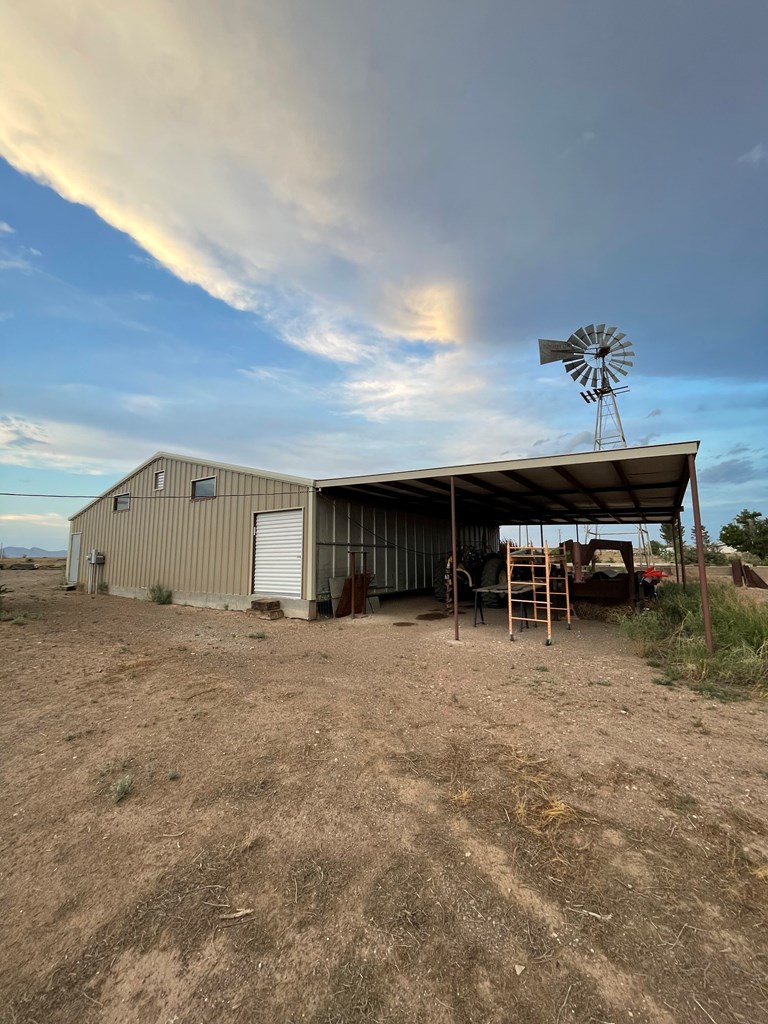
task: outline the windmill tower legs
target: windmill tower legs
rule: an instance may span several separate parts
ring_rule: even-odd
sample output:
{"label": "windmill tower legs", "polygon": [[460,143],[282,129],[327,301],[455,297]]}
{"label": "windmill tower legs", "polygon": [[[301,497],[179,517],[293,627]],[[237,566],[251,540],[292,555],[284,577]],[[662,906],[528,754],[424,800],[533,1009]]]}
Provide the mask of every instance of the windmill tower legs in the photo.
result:
{"label": "windmill tower legs", "polygon": [[626,441],[615,395],[611,389],[606,395],[602,387],[597,402],[594,450],[598,451],[602,450],[627,447]]}
{"label": "windmill tower legs", "polygon": [[[608,450],[628,447],[625,436],[616,398],[603,372],[597,403],[594,442],[594,451]],[[648,531],[645,525],[638,523],[636,543],[646,567],[651,564],[652,556]],[[588,524],[585,528],[585,541],[598,538],[600,534],[599,526]]]}

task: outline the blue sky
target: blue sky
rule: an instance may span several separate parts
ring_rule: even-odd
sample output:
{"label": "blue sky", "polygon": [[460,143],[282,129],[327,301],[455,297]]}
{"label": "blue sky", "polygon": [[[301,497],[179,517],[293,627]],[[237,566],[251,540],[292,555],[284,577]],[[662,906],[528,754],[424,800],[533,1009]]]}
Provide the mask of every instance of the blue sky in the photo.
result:
{"label": "blue sky", "polygon": [[[630,444],[702,439],[699,468],[705,522],[713,535],[744,506],[768,512],[768,76],[764,52],[768,15],[764,3],[685,1],[633,5],[604,0],[464,4],[432,0],[189,3],[149,0],[108,7],[85,0],[54,5],[31,1],[0,12],[0,338],[2,345],[0,460],[4,490],[93,495],[160,448],[308,476],[381,471],[590,448],[593,415],[559,365],[538,367],[537,337],[559,338],[592,321],[619,325],[638,352],[621,408]],[[77,499],[2,498],[0,543],[62,548]]]}

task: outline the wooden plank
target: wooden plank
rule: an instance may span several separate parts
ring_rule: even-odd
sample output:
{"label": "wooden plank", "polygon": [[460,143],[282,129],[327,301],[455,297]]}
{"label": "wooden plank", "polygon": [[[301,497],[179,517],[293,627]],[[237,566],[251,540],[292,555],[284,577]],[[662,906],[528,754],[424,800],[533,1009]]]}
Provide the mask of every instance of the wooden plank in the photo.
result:
{"label": "wooden plank", "polygon": [[[356,573],[354,579],[355,590],[354,595],[355,614],[366,614],[368,590],[373,574]],[[344,617],[350,615],[352,610],[352,577],[346,577],[335,615],[337,617]]]}

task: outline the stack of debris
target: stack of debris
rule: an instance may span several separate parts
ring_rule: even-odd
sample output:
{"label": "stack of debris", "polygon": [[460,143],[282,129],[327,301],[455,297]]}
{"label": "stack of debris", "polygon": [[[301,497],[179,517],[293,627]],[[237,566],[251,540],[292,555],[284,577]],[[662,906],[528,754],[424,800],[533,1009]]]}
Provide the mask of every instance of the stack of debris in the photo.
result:
{"label": "stack of debris", "polygon": [[275,620],[284,618],[284,613],[281,609],[280,600],[263,598],[252,601],[250,614],[253,614],[262,619]]}
{"label": "stack of debris", "polygon": [[740,559],[734,559],[731,563],[731,568],[734,585],[738,587],[744,586],[764,589],[768,589],[768,585],[749,565],[744,565]]}

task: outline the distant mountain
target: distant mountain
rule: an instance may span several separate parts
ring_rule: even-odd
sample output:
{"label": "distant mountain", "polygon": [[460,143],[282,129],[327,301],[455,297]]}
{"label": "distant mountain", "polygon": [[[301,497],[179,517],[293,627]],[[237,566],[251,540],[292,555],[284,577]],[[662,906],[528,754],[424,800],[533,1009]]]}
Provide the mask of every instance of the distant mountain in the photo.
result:
{"label": "distant mountain", "polygon": [[29,548],[6,546],[2,549],[2,556],[6,558],[20,558],[24,557],[37,558],[65,558],[67,554],[66,550],[59,550],[51,551],[35,547]]}

